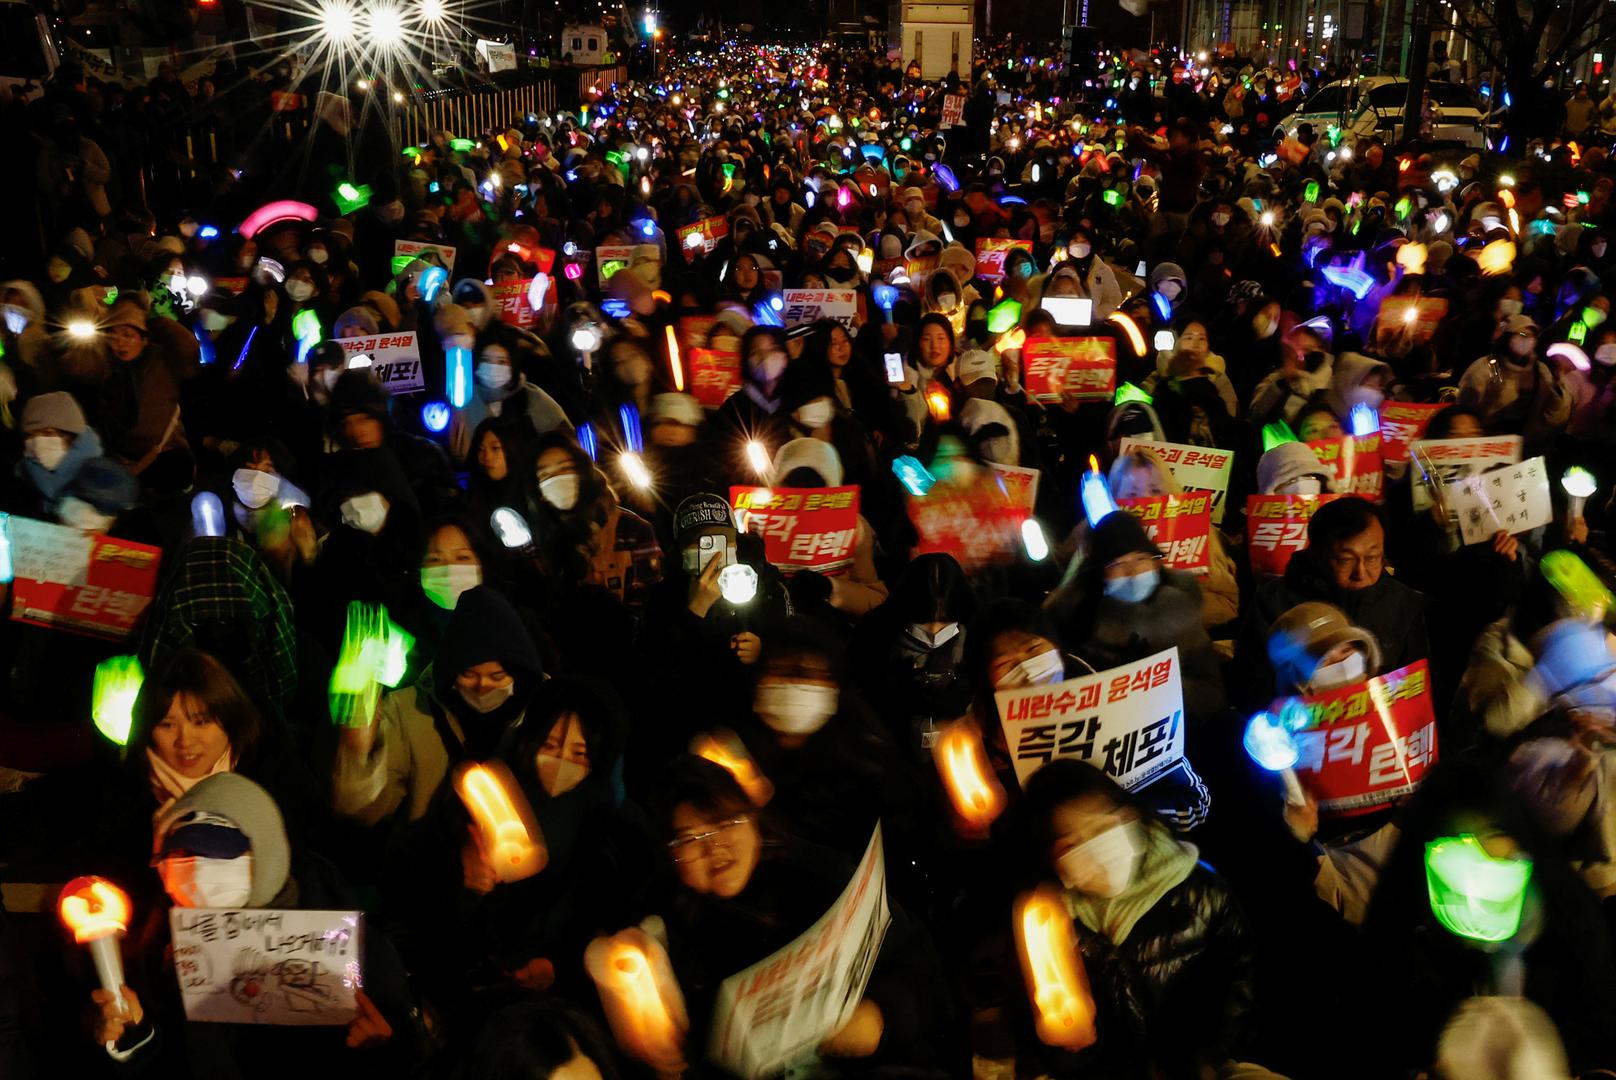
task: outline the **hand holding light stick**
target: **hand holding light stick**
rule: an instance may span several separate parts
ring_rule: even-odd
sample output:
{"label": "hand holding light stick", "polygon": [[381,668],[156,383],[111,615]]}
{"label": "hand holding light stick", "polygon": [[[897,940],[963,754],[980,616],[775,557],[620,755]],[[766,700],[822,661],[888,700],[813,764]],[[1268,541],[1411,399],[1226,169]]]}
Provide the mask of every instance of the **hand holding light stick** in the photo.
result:
{"label": "hand holding light stick", "polygon": [[1089,457],[1090,471],[1083,474],[1080,481],[1080,496],[1088,523],[1091,528],[1095,526],[1105,517],[1118,509],[1111,495],[1105,476],[1100,472],[1097,459],[1093,454]]}
{"label": "hand holding light stick", "polygon": [[1093,1044],[1098,1036],[1095,1021],[1095,1006],[1071,922],[1060,893],[1050,884],[1021,895],[1015,906],[1014,923],[1018,956],[1035,1013],[1035,1026],[1039,1039],[1048,1045],[1076,1051]]}
{"label": "hand holding light stick", "polygon": [[683,998],[663,945],[639,928],[629,928],[609,937],[599,937],[590,943],[584,955],[585,968],[595,983],[615,1039],[626,1052],[657,1069],[674,1068],[682,1059],[682,1046],[690,1025]]}
{"label": "hand holding light stick", "polygon": [[481,764],[466,764],[457,770],[454,782],[455,791],[469,812],[480,835],[492,870],[505,883],[520,881],[541,871],[548,862],[547,846],[529,805],[514,778],[502,762],[496,760]]}
{"label": "hand holding light stick", "polygon": [[123,996],[124,974],[119,940],[126,932],[132,909],[127,894],[106,879],[92,875],[75,878],[64,887],[58,902],[58,913],[64,925],[73,932],[76,943],[88,947],[101,987],[109,993],[125,1016],[129,1016],[129,1007]]}

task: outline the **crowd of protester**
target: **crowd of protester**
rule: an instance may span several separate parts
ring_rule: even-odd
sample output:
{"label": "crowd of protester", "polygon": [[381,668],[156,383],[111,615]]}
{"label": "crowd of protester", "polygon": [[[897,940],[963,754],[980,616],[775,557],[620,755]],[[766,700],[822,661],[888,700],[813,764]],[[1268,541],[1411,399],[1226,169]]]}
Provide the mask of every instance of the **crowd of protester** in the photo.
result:
{"label": "crowd of protester", "polygon": [[[1567,1078],[1615,1067],[1616,643],[1603,628],[1616,568],[1604,549],[1616,460],[1616,325],[1609,322],[1616,169],[1603,142],[1528,141],[1509,156],[1306,129],[1273,141],[1302,81],[1274,67],[1117,66],[1075,112],[1047,59],[998,54],[939,85],[860,53],[737,45],[667,57],[659,80],[611,87],[574,113],[512,117],[492,131],[441,131],[401,156],[318,159],[281,191],[244,171],[185,201],[106,186],[129,167],[79,133],[116,129],[116,107],[67,68],[35,108],[47,250],[37,273],[0,283],[0,512],[162,551],[155,593],[121,641],[14,618],[0,625],[12,792],[0,796],[9,866],[104,876],[131,897],[120,993],[97,988],[89,956],[63,931],[42,948],[0,935],[0,1073],[41,1075],[590,1077],[729,1075],[708,1049],[729,978],[797,941],[837,902],[880,827],[889,918],[860,1000],[783,1072],[810,1076]],[[169,934],[179,908],[363,911],[363,985],[347,1025],[287,1027],[188,1020]],[[1306,770],[1279,776],[1246,752],[1252,714],[1409,670],[1421,673],[1437,733],[1412,784],[1341,814]],[[1022,780],[995,694],[1128,666],[1171,649],[1182,694],[1183,760],[1130,788],[1109,750],[1066,747]],[[1467,530],[1435,464],[1386,450],[1397,408],[1415,405],[1423,440],[1503,439],[1552,477],[1552,514],[1523,529]],[[677,1045],[649,1054],[604,1009],[586,955],[593,940],[642,926],[668,961],[686,1012]],[[1092,1002],[1090,1039],[1050,1039],[1018,960],[1017,899],[1040,885],[1060,898]],[[1195,494],[1152,443],[1228,464],[1200,566],[1177,569],[1124,501]],[[737,490],[857,489],[833,560],[794,562]],[[544,842],[543,869],[511,881],[456,780],[496,764]],[[1465,933],[1432,876],[1432,851],[1452,842],[1526,884],[1512,895],[1453,885],[1474,921],[1514,912],[1504,934]],[[1308,507],[1287,564],[1255,561],[1247,500],[1279,494]],[[979,747],[1002,813],[967,813],[933,750],[956,737]],[[98,665],[133,653],[145,674],[125,733],[91,721]],[[1073,338],[1115,361],[1105,389],[1034,381],[1031,359]],[[354,633],[358,611],[376,612],[405,655],[378,687]],[[1370,483],[1320,454],[1379,435],[1384,456]],[[1558,479],[1572,465],[1593,474],[1594,494],[1567,498]],[[823,290],[828,317],[802,322],[794,290]],[[942,532],[928,500],[969,511]],[[385,361],[411,335],[419,367]]]}

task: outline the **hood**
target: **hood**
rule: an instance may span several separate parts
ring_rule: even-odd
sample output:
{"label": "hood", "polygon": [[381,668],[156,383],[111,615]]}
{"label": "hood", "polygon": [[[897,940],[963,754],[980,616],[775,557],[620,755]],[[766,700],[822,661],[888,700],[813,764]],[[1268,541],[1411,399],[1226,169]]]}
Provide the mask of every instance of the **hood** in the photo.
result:
{"label": "hood", "polygon": [[1157,289],[1162,282],[1169,280],[1176,280],[1182,285],[1187,286],[1188,279],[1182,267],[1172,262],[1162,262],[1150,270],[1148,277],[1149,286],[1153,290]]}
{"label": "hood", "polygon": [[1258,490],[1264,494],[1272,494],[1279,485],[1290,482],[1305,476],[1316,475],[1324,479],[1325,491],[1333,489],[1329,471],[1322,465],[1313,449],[1303,442],[1287,442],[1276,446],[1262,455],[1257,466]]}
{"label": "hood", "polygon": [[46,316],[46,307],[41,293],[33,283],[22,279],[0,282],[0,294],[9,291],[17,291],[24,296],[23,306],[29,311],[29,328],[39,328],[43,330]]}
{"label": "hood", "polygon": [[798,438],[787,442],[779,451],[775,459],[769,480],[770,484],[777,484],[796,469],[805,467],[814,470],[824,481],[827,487],[841,487],[844,474],[842,463],[834,446],[827,442],[811,438]]}
{"label": "hood", "polygon": [[487,585],[480,585],[462,594],[455,607],[433,661],[433,669],[441,692],[447,692],[457,674],[480,663],[497,661],[515,676],[536,683],[543,675],[543,665],[530,634],[513,607],[498,591]]}
{"label": "hood", "polygon": [[37,462],[25,456],[18,461],[17,474],[26,478],[52,507],[87,463],[103,455],[103,446],[95,430],[87,427],[76,435],[64,458],[55,470],[46,470]]}
{"label": "hood", "polygon": [[286,885],[290,873],[291,851],[280,809],[271,795],[257,784],[238,773],[220,773],[202,779],[164,811],[154,831],[155,849],[160,850],[163,840],[191,814],[202,812],[222,817],[233,823],[248,840],[252,855],[252,886],[246,907],[266,907],[273,901]]}
{"label": "hood", "polygon": [[1347,392],[1358,388],[1372,374],[1378,371],[1383,371],[1390,377],[1393,373],[1393,369],[1383,361],[1355,352],[1342,352],[1336,357],[1333,366],[1332,389],[1337,396],[1345,397]]}

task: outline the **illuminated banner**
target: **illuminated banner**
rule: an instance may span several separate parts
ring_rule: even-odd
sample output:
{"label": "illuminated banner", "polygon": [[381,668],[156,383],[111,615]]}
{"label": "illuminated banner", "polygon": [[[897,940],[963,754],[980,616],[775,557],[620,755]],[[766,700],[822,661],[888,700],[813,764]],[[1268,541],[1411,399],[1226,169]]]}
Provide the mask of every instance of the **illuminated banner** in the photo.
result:
{"label": "illuminated banner", "polygon": [[806,569],[833,575],[844,571],[853,561],[858,525],[860,488],[856,485],[830,488],[768,488],[753,486],[732,486],[730,502],[745,530],[763,535],[767,560],[787,574]]}

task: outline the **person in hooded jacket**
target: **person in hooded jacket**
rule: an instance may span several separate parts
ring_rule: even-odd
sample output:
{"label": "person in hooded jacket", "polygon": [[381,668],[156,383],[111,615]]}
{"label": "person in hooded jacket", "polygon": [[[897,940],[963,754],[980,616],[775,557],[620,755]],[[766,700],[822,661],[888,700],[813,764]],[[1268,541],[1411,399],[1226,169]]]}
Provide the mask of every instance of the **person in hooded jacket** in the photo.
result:
{"label": "person in hooded jacket", "polygon": [[195,466],[181,421],[180,388],[198,370],[198,342],[182,327],[171,319],[151,318],[133,300],[119,300],[99,324],[110,360],[98,394],[97,411],[110,453],[150,490],[178,490],[190,485]]}
{"label": "person in hooded jacket", "polygon": [[456,410],[450,426],[448,445],[457,463],[465,463],[473,453],[472,434],[490,417],[524,418],[531,431],[531,438],[559,429],[570,430],[572,426],[561,406],[544,390],[529,382],[518,361],[526,351],[520,336],[499,323],[482,330],[477,336],[477,352],[473,371],[475,386],[471,399],[463,408]]}
{"label": "person in hooded jacket", "polygon": [[277,801],[254,781],[235,773],[219,773],[198,782],[158,818],[153,862],[169,902],[144,906],[143,920],[123,943],[126,983],[117,997],[103,988],[91,992],[90,1035],[111,1060],[113,1073],[219,1077],[230,1080],[273,1077],[308,1069],[310,1061],[340,1061],[344,1075],[381,1078],[405,1072],[424,1049],[404,968],[386,935],[374,925],[365,925],[358,956],[365,984],[354,992],[358,1015],[345,1026],[296,1026],[200,1022],[187,1019],[172,956],[169,908],[288,909],[310,911],[354,910],[360,906],[336,868],[312,851],[290,846]]}
{"label": "person in hooded jacket", "polygon": [[649,592],[662,577],[662,554],[652,525],[622,504],[611,484],[569,433],[553,432],[538,441],[535,458],[539,497],[531,508],[537,549],[552,597],[572,596],[585,587],[603,589],[624,605],[643,605]]}
{"label": "person in hooded jacket", "polygon": [[[339,452],[363,452],[386,448],[402,473],[415,504],[427,515],[448,510],[460,493],[442,448],[432,441],[401,430],[389,418],[390,397],[369,368],[344,371],[331,389],[326,415],[332,442]],[[370,507],[370,518],[375,518],[375,506]]]}
{"label": "person in hooded jacket", "polygon": [[360,726],[344,727],[340,734],[333,769],[332,806],[337,813],[369,827],[390,820],[408,822],[424,816],[455,762],[490,757],[509,726],[521,717],[545,675],[539,653],[514,608],[494,589],[484,584],[461,594],[431,665],[414,685],[384,693],[373,716]]}
{"label": "person in hooded jacket", "polygon": [[63,390],[30,397],[23,409],[19,426],[23,438],[22,455],[6,488],[4,503],[6,511],[45,520],[59,519],[71,524],[77,513],[70,490],[76,478],[92,461],[122,471],[122,467],[104,456],[100,436],[90,427],[75,398]]}
{"label": "person in hooded jacket", "polygon": [[1489,431],[1521,433],[1525,440],[1524,454],[1531,455],[1547,445],[1569,422],[1574,404],[1572,392],[1552,367],[1539,360],[1539,327],[1526,315],[1509,315],[1495,331],[1493,352],[1473,362],[1460,377],[1459,403],[1477,408]]}

